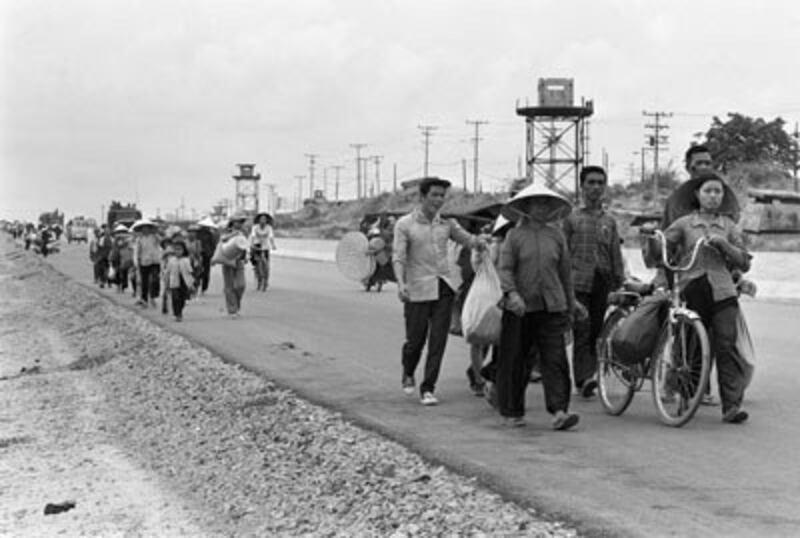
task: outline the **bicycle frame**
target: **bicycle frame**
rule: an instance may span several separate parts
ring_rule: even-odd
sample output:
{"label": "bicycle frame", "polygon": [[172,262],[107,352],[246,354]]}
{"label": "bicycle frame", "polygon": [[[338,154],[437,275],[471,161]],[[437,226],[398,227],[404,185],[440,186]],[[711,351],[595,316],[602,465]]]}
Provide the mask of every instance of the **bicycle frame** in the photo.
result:
{"label": "bicycle frame", "polygon": [[[646,380],[650,380],[653,386],[653,398],[662,423],[679,428],[691,419],[699,405],[698,386],[705,385],[708,376],[709,355],[707,335],[699,315],[687,307],[677,288],[677,273],[689,271],[696,264],[700,249],[708,242],[703,237],[695,243],[688,261],[683,265],[670,263],[666,247],[666,238],[661,231],[653,231],[661,246],[661,264],[663,269],[668,269],[669,289],[656,291],[663,294],[669,303],[666,319],[661,329],[654,352],[640,363],[631,365],[618,363],[610,356],[598,363],[599,370],[601,398],[606,411],[613,415],[619,415],[625,411],[633,397],[643,386]],[[636,308],[635,301],[630,303],[617,303],[607,312],[606,321],[612,327]],[[609,401],[605,386],[605,378],[623,380],[626,390]],[[692,360],[687,361],[686,356],[699,356],[701,367],[699,377],[695,378]],[[608,332],[602,341],[598,341],[598,356],[609,349],[606,342],[612,333]],[[668,408],[672,405],[664,398],[674,398],[676,394],[681,394],[676,413]],[[690,330],[696,340],[688,340],[686,330]],[[695,355],[698,349],[702,350],[699,355]],[[692,328],[686,329],[686,323]]]}

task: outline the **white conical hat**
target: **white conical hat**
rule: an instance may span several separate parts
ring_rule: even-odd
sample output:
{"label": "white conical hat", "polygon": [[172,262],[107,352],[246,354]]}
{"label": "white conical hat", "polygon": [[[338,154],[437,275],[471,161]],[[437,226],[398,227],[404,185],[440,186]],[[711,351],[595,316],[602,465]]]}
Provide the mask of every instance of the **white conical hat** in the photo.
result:
{"label": "white conical hat", "polygon": [[155,223],[150,220],[146,218],[136,220],[131,227],[131,231],[139,231],[142,227],[146,226],[157,227]]}
{"label": "white conical hat", "polygon": [[129,230],[125,225],[120,223],[115,226],[112,232],[112,233],[116,234],[117,233],[125,233],[129,232]]}
{"label": "white conical hat", "polygon": [[545,203],[550,204],[552,209],[546,220],[551,221],[559,220],[566,217],[571,213],[572,205],[570,201],[560,194],[538,183],[529,185],[518,193],[501,208],[501,215],[514,223],[522,217],[527,215],[523,207],[527,200],[534,198],[539,198]]}
{"label": "white conical hat", "polygon": [[210,228],[216,228],[217,226],[212,219],[208,216],[207,216],[196,223],[200,226],[204,226]]}

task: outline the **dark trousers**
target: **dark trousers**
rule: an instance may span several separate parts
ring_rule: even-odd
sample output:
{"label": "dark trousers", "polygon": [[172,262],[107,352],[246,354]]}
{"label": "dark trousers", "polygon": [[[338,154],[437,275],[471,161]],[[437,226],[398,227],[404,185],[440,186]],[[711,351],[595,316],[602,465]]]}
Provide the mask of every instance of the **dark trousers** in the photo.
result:
{"label": "dark trousers", "polygon": [[96,283],[99,283],[104,285],[107,281],[108,271],[108,260],[105,258],[100,258],[95,261],[93,265],[94,275],[94,279]]}
{"label": "dark trousers", "polygon": [[240,311],[243,294],[245,290],[245,272],[243,262],[239,262],[236,266],[223,265],[222,268],[226,309],[229,314],[234,314]]}
{"label": "dark trousers", "polygon": [[118,289],[120,293],[126,290],[128,285],[129,273],[129,268],[127,267],[123,269],[121,266],[116,266],[116,281]]}
{"label": "dark trousers", "polygon": [[718,302],[714,301],[711,285],[705,276],[692,280],[685,288],[683,293],[688,308],[696,312],[701,318],[710,338],[711,357],[716,361],[717,375],[723,414],[733,407],[741,407],[746,383],[745,364],[736,347],[737,337],[737,319],[740,314],[738,300],[734,297]]}
{"label": "dark trousers", "polygon": [[433,301],[405,302],[404,309],[406,340],[402,348],[402,363],[404,376],[413,376],[421,358],[422,351],[427,339],[427,353],[424,378],[420,386],[420,393],[433,392],[439,375],[448,337],[454,291],[440,278],[439,283],[439,299]]}
{"label": "dark trousers", "polygon": [[211,256],[204,253],[201,260],[202,268],[202,275],[201,288],[202,292],[206,292],[208,288],[210,279],[211,260]]}
{"label": "dark trousers", "polygon": [[570,399],[570,377],[565,345],[564,333],[568,328],[568,318],[565,313],[529,312],[522,317],[505,310],[503,314],[500,348],[498,359],[496,384],[499,410],[504,417],[522,417],[525,413],[525,393],[529,382],[533,355],[530,351],[534,344],[539,351],[539,357],[546,408],[549,413],[568,410]]}
{"label": "dark trousers", "polygon": [[173,314],[177,317],[181,317],[186,303],[189,296],[189,290],[181,276],[180,284],[179,287],[170,288],[171,301]]}
{"label": "dark trousers", "polygon": [[587,318],[576,322],[573,328],[574,342],[573,369],[575,386],[580,389],[585,382],[594,377],[597,369],[597,351],[596,347],[597,339],[602,329],[605,313],[608,306],[608,294],[612,292],[610,278],[596,271],[594,278],[591,292],[576,292],[576,299],[586,307],[588,314]]}
{"label": "dark trousers", "polygon": [[160,294],[160,264],[151,264],[153,265],[140,266],[141,285],[140,294],[141,300],[146,302],[150,299],[156,299]]}

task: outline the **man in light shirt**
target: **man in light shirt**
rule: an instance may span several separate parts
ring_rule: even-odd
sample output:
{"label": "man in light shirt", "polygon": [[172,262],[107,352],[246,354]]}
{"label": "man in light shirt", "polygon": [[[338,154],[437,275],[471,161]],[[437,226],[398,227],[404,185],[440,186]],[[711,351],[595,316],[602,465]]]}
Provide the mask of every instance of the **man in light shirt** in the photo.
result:
{"label": "man in light shirt", "polygon": [[398,285],[398,295],[404,306],[406,340],[402,348],[402,386],[405,393],[411,395],[415,389],[414,375],[427,339],[427,354],[424,377],[420,385],[421,403],[427,406],[439,403],[434,393],[447,341],[454,294],[460,283],[457,268],[448,262],[448,239],[480,250],[486,247],[485,241],[468,233],[453,220],[442,218],[439,213],[443,205],[451,182],[435,177],[429,177],[422,180],[419,187],[421,205],[409,214],[402,217],[396,222],[393,245],[393,266]]}

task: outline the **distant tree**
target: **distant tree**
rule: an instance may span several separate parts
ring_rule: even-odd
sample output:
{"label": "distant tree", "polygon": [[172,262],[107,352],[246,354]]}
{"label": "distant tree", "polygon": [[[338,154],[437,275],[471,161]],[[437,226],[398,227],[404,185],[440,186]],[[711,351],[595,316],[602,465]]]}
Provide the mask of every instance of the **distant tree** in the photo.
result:
{"label": "distant tree", "polygon": [[708,147],[715,163],[725,171],[737,164],[751,163],[775,164],[789,169],[794,163],[794,150],[793,141],[790,136],[784,129],[785,122],[780,117],[768,122],[761,118],[753,118],[737,113],[729,113],[727,122],[714,117],[711,127],[705,134],[705,143]]}

